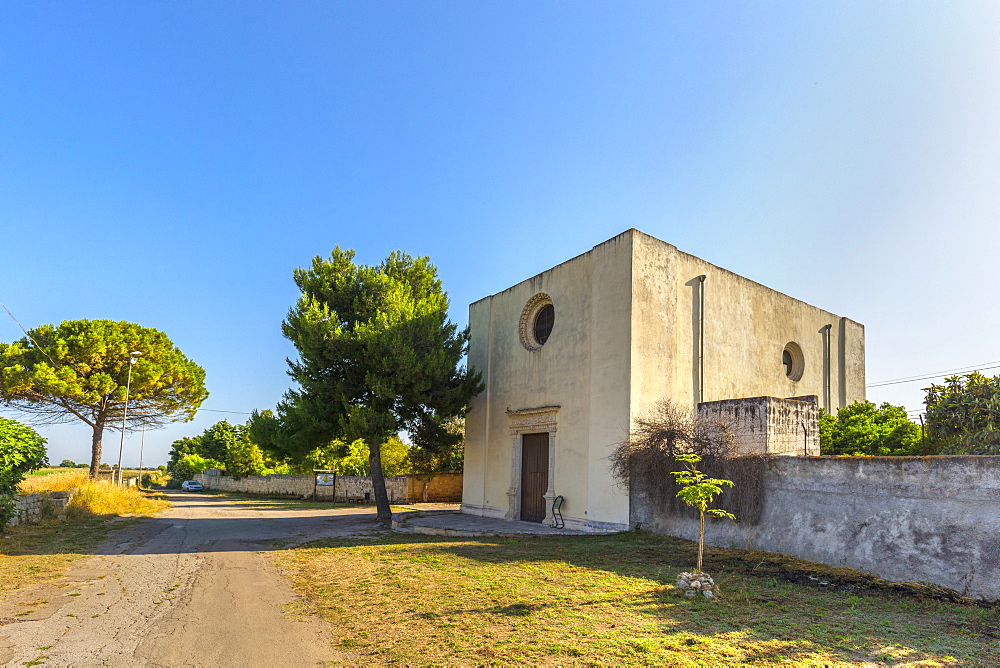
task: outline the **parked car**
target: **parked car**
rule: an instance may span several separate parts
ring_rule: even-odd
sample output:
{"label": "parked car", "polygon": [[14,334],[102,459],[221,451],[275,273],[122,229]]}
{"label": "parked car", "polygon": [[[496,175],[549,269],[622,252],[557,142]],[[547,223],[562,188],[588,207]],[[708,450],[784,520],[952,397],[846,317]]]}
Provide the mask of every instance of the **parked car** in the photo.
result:
{"label": "parked car", "polygon": [[196,481],[192,480],[188,480],[183,482],[181,486],[182,491],[186,491],[190,492],[195,491],[199,491],[203,490],[202,484]]}

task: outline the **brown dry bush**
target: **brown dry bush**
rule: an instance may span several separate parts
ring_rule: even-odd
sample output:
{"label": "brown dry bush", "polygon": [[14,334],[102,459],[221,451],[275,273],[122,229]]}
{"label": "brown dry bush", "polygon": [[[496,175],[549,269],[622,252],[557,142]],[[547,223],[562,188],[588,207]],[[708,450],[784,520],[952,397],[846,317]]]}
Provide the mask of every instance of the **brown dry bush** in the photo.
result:
{"label": "brown dry bush", "polygon": [[680,454],[696,454],[702,458],[697,468],[710,477],[732,480],[736,485],[720,496],[717,506],[734,514],[740,524],[757,525],[763,504],[763,481],[773,457],[765,454],[737,454],[736,440],[730,424],[721,420],[694,417],[668,400],[660,400],[646,416],[636,417],[630,436],[618,443],[609,459],[612,476],[623,486],[639,488],[670,514],[698,515],[675,496],[680,489],[671,473],[685,468],[674,458]]}

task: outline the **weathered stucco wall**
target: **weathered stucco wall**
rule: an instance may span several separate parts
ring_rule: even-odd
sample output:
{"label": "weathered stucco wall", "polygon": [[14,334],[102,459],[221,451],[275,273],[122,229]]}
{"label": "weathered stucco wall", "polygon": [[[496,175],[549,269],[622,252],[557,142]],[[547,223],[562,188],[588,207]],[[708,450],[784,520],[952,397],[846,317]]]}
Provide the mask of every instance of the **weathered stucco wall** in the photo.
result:
{"label": "weathered stucco wall", "polygon": [[[863,325],[815,307],[681,251],[674,246],[635,230],[630,230],[634,251],[632,334],[632,416],[648,411],[650,404],[664,398],[692,408],[699,402],[765,396],[784,398],[816,394],[821,408],[833,409],[865,399],[864,332]],[[782,352],[791,341],[801,348],[804,368],[800,380],[789,379],[782,363]],[[704,396],[699,398],[699,342],[702,320],[704,324]],[[699,316],[701,287],[705,290],[703,319]]]}
{"label": "weathered stucco wall", "polygon": [[[566,498],[562,511],[569,526],[628,525],[628,496],[607,482],[605,459],[614,443],[622,438],[628,425],[631,237],[627,232],[575,258],[470,306],[471,339],[468,363],[483,373],[486,389],[472,401],[466,421],[465,464],[463,508],[466,512],[501,517],[508,513],[512,477],[519,477],[514,455],[514,439],[509,411],[556,406],[556,444],[553,456],[553,492]],[[541,292],[550,296],[556,314],[550,338],[539,350],[528,350],[522,345],[518,326],[527,301]]]}
{"label": "weathered stucco wall", "polygon": [[795,456],[820,454],[820,444],[818,424],[818,409],[813,397],[794,400],[771,397],[756,397],[743,399],[733,399],[699,404],[697,411],[699,417],[711,420],[719,420],[728,424],[735,435],[737,452],[745,454],[766,454]]}
{"label": "weathered stucco wall", "polygon": [[[1000,600],[1000,551],[996,542],[1000,532],[1000,457],[943,456],[935,457],[881,457],[875,458],[777,457],[764,480],[764,505],[759,525],[747,527],[727,520],[710,520],[706,529],[706,543],[717,546],[758,549],[786,554],[818,562],[858,569],[890,580],[928,582],[948,587],[969,596],[986,600]],[[663,500],[651,499],[633,483],[631,492],[632,526],[689,539],[697,540],[697,518],[667,514]]]}
{"label": "weathered stucco wall", "polygon": [[[470,306],[470,365],[483,373],[486,389],[472,401],[467,419],[463,511],[499,517],[510,515],[510,494],[519,485],[518,436],[511,427],[519,411],[548,407],[554,413],[553,493],[566,497],[562,510],[568,526],[602,528],[628,525],[628,498],[610,478],[607,458],[637,415],[646,414],[655,402],[668,398],[681,407],[694,408],[701,395],[698,350],[704,320],[704,400],[818,395],[821,406],[837,407],[864,398],[864,331],[862,325],[814,307],[677,250],[674,246],[630,229],[590,251]],[[537,295],[549,295],[556,312],[550,339],[538,350],[527,350],[520,340],[519,323],[526,304]],[[788,379],[781,354],[790,341],[799,344],[804,366],[800,380]],[[705,318],[700,318],[700,275],[705,275]]]}

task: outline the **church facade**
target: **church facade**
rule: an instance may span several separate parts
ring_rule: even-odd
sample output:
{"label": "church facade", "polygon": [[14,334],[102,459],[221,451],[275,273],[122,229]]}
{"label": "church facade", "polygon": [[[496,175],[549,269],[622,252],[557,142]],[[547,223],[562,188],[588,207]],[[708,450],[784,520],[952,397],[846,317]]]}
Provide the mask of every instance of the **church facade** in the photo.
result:
{"label": "church facade", "polygon": [[[812,306],[713,265],[632,228],[581,255],[471,305],[469,363],[483,374],[485,390],[472,401],[466,420],[463,513],[551,523],[553,499],[560,496],[567,528],[589,530],[626,529],[629,525],[629,493],[610,477],[608,455],[628,433],[632,420],[663,398],[690,409],[728,410],[732,400],[757,397],[791,415],[785,404],[767,398],[804,400],[830,411],[865,398],[864,327],[859,323]],[[818,454],[814,433],[805,445],[805,454]]]}

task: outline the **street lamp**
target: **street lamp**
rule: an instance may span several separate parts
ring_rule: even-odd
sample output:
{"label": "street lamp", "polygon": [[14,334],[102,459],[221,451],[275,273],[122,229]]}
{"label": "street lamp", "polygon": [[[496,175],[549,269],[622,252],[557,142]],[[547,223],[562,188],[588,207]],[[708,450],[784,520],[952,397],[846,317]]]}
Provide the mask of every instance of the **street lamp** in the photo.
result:
{"label": "street lamp", "polygon": [[123,480],[122,471],[122,458],[125,434],[126,422],[132,369],[137,359],[142,353],[138,351],[129,352],[129,368],[126,388],[120,446],[118,461],[118,485],[122,484]]}

